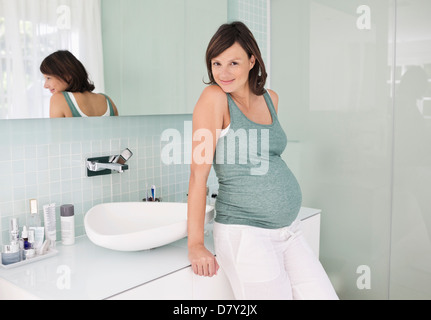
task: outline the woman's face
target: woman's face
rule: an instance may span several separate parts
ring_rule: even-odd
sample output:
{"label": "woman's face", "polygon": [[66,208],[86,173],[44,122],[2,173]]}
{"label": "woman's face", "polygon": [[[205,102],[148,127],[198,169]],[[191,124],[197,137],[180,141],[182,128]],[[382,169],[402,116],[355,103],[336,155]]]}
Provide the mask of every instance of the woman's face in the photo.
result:
{"label": "woman's face", "polygon": [[217,84],[227,93],[232,93],[249,86],[249,73],[253,68],[255,64],[255,58],[253,55],[250,59],[247,53],[238,42],[233,45],[217,57],[211,60],[213,77]]}
{"label": "woman's face", "polygon": [[48,75],[44,75],[45,81],[44,88],[48,89],[51,93],[52,94],[65,91],[68,87],[68,83],[67,83],[63,80],[55,76]]}

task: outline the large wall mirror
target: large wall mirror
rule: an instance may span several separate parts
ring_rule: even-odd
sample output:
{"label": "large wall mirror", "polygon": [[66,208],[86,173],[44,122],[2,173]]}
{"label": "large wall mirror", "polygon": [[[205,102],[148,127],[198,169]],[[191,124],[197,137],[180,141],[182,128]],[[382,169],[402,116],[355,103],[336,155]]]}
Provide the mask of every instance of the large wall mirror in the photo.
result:
{"label": "large wall mirror", "polygon": [[192,113],[195,104],[208,78],[205,63],[205,51],[210,38],[221,24],[227,22],[227,0],[33,0],[0,0],[0,119],[25,119],[48,118],[50,93],[45,89],[43,76],[39,71],[40,64],[44,57],[57,50],[69,50],[83,62],[96,86],[96,91],[108,94],[116,103],[120,116]]}

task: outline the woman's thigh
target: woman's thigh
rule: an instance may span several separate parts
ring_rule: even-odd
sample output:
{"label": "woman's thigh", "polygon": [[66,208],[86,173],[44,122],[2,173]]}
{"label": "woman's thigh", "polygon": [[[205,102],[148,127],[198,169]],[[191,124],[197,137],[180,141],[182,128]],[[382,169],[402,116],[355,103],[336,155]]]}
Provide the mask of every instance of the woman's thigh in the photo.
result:
{"label": "woman's thigh", "polygon": [[217,261],[223,269],[231,284],[236,299],[241,300],[292,299],[292,291],[289,278],[284,268],[283,253],[277,251],[267,233],[262,229],[244,226],[228,226],[219,224],[215,224],[214,229],[214,237]]}
{"label": "woman's thigh", "polygon": [[330,281],[323,267],[301,233],[299,222],[295,222],[291,227],[275,230],[270,230],[245,226],[214,224],[214,238],[217,260],[229,279],[236,298],[240,300],[247,299],[262,300],[269,299],[273,300],[280,299],[287,300],[291,299],[316,300],[338,299]]}

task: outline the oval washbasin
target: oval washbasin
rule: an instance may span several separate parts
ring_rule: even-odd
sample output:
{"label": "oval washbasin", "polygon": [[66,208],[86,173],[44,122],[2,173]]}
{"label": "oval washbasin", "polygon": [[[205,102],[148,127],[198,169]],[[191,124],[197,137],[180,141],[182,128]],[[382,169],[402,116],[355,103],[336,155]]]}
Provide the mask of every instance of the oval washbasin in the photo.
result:
{"label": "oval washbasin", "polygon": [[[84,225],[88,238],[95,244],[109,249],[121,251],[138,251],[150,249],[165,245],[181,239],[187,236],[187,203],[139,202],[125,202],[123,203],[108,203],[96,205],[87,212],[84,219]],[[214,206],[206,206],[206,223],[210,222],[214,216]]]}

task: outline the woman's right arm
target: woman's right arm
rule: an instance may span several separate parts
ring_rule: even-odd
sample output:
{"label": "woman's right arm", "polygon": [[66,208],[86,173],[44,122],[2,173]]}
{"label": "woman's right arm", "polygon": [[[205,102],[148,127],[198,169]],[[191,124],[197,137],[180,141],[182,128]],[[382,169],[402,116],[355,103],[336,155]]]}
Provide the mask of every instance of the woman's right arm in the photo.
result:
{"label": "woman's right arm", "polygon": [[212,86],[206,88],[198,101],[193,114],[193,132],[192,151],[191,172],[189,184],[188,203],[188,243],[189,257],[194,273],[198,275],[211,277],[216,274],[219,267],[217,262],[213,254],[207,250],[204,244],[204,230],[206,199],[206,186],[208,177],[212,166],[212,162],[219,133],[223,125],[223,105],[227,103],[226,96],[219,87]]}

